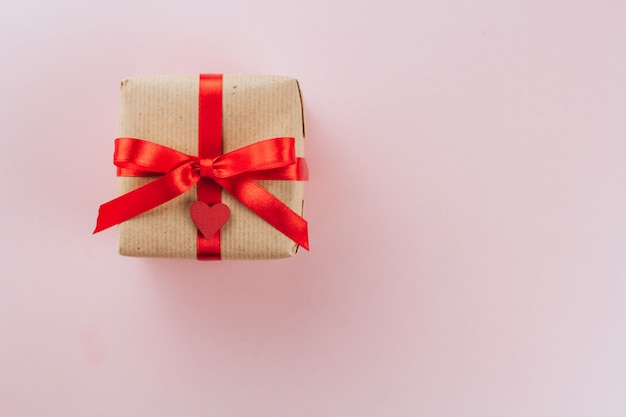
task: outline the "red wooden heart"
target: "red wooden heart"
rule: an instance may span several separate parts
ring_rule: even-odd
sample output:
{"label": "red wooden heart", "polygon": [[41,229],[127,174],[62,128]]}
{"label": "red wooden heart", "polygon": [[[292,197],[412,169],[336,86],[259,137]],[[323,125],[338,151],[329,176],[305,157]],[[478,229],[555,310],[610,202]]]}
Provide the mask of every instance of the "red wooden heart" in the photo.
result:
{"label": "red wooden heart", "polygon": [[230,215],[230,210],[224,203],[217,203],[211,206],[204,202],[196,201],[190,208],[190,215],[193,221],[203,236],[208,239],[216,233],[227,221]]}

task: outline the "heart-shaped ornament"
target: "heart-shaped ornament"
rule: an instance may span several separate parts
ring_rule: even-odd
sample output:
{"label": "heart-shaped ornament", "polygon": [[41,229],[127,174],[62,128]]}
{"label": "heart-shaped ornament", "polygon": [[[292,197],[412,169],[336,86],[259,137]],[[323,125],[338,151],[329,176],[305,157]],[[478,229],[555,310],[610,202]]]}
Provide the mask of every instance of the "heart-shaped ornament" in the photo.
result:
{"label": "heart-shaped ornament", "polygon": [[190,215],[193,221],[203,236],[208,239],[220,230],[222,226],[226,223],[230,215],[229,207],[222,203],[217,203],[211,206],[204,202],[196,201],[190,208]]}

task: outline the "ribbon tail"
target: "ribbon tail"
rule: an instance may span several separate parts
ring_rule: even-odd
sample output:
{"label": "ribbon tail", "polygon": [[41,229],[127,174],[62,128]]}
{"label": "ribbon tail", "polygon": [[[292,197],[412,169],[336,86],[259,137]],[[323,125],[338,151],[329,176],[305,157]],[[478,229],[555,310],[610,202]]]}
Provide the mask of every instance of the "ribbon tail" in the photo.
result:
{"label": "ribbon tail", "polygon": [[191,163],[187,163],[167,174],[143,186],[106,203],[100,206],[95,230],[94,234],[125,221],[161,205],[174,198],[180,195],[192,187],[199,180],[199,175],[194,172]]}
{"label": "ribbon tail", "polygon": [[309,249],[308,234],[308,222],[272,194],[249,178],[227,179],[214,179],[228,192],[234,197],[275,228],[308,251]]}

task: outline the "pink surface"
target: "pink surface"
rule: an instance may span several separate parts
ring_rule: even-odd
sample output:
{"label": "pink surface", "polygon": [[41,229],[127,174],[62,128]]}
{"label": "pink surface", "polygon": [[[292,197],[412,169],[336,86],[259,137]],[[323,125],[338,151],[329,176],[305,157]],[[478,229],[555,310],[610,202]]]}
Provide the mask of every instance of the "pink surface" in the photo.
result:
{"label": "pink surface", "polygon": [[[3,192],[0,221],[0,417],[8,416],[425,416],[432,417],[625,416],[626,407],[626,3],[619,1],[510,0],[371,2],[312,1],[132,2],[41,2],[5,3],[0,18],[0,182]],[[118,257],[114,230],[91,236],[98,205],[114,196],[117,187],[111,157],[116,130],[119,80],[132,75],[202,72],[285,74],[299,77],[307,106],[307,156],[312,177],[306,188],[312,250],[285,261],[208,263]]]}

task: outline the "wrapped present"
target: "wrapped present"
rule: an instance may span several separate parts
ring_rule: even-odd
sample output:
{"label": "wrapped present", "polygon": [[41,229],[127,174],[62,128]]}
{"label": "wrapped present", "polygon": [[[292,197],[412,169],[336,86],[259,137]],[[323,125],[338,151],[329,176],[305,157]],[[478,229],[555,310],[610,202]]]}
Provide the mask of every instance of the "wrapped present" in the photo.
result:
{"label": "wrapped present", "polygon": [[307,222],[303,219],[303,182],[308,176],[304,158],[304,129],[302,101],[298,82],[294,78],[279,76],[202,75],[198,76],[154,76],[130,78],[122,82],[119,137],[115,142],[114,164],[118,167],[119,197],[101,206],[95,233],[118,224],[119,248],[120,254],[132,256],[214,259],[269,259],[293,256],[300,245],[308,250]]}

